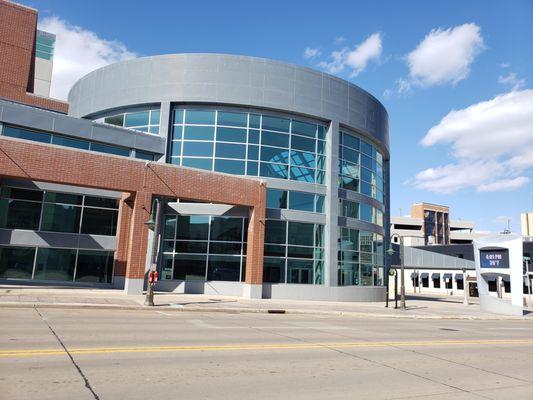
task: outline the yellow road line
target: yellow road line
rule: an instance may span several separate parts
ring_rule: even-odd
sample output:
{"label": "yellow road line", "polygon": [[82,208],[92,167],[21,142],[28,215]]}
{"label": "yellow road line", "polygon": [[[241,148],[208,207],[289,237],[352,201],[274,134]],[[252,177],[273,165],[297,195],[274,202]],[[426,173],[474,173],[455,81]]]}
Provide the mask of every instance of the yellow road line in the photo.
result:
{"label": "yellow road line", "polygon": [[[417,347],[440,346],[449,346],[524,345],[533,345],[533,339],[521,339],[517,340],[451,340],[429,341],[398,341],[364,342],[322,343],[301,343],[279,344],[243,344],[212,346],[164,346],[142,347],[120,347],[98,348],[77,348],[69,349],[69,352],[74,355],[92,355],[122,353],[144,353],[198,351],[235,351],[278,350],[318,349],[331,348],[363,348],[396,346]],[[18,349],[16,350],[0,350],[0,358],[17,358],[39,356],[54,356],[66,354],[63,349]]]}

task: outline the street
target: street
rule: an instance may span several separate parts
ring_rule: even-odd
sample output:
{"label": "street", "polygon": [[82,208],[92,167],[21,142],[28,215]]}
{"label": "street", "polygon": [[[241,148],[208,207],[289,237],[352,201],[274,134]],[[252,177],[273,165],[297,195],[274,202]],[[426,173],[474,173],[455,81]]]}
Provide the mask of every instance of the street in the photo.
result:
{"label": "street", "polygon": [[14,399],[272,399],[406,399],[533,399],[533,320],[480,321],[441,319],[355,318],[351,317],[253,313],[210,313],[149,310],[137,311],[30,308],[0,308],[0,396],[1,400]]}

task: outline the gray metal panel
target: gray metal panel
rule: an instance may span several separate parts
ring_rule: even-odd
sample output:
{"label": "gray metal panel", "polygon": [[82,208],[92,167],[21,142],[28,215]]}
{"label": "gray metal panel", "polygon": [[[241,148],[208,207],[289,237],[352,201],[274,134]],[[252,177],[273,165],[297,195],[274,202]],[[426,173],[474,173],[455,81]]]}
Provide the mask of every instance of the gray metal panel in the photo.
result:
{"label": "gray metal panel", "polygon": [[6,124],[10,124],[33,129],[45,131],[75,138],[88,139],[105,143],[127,147],[160,154],[164,154],[165,150],[166,142],[164,138],[158,136],[98,123],[90,120],[77,118],[35,108],[2,100],[0,100],[0,122]]}
{"label": "gray metal panel", "polygon": [[384,228],[374,224],[359,220],[340,216],[338,218],[338,226],[341,227],[348,227],[348,228],[361,230],[375,233],[379,234],[383,236],[385,232]]}
{"label": "gray metal panel", "polygon": [[363,194],[344,189],[338,188],[338,194],[339,198],[366,204],[370,205],[378,210],[385,211],[385,206],[377,200],[373,198],[367,196]]}
{"label": "gray metal panel", "polygon": [[351,83],[336,77],[304,67],[261,58],[218,54],[173,54],[135,59],[109,65],[92,72],[81,79],[74,85],[69,94],[70,114],[78,117],[95,115],[110,109],[142,104],[165,102],[195,102],[237,105],[278,110],[329,120],[336,120],[341,124],[355,129],[377,142],[388,159],[389,139],[387,112],[380,102],[367,92]]}
{"label": "gray metal panel", "polygon": [[29,181],[30,180],[7,179],[5,178],[0,180],[1,186],[9,186],[23,188],[45,190],[68,193],[71,193],[87,195],[103,197],[107,197],[119,199],[122,193],[120,192],[101,189],[85,188],[76,186],[55,184],[53,183]]}
{"label": "gray metal panel", "polygon": [[115,250],[116,246],[116,237],[112,236],[89,235],[49,232],[32,231],[13,229],[0,229],[0,245],[39,247],[68,248],[77,248],[91,250]]}

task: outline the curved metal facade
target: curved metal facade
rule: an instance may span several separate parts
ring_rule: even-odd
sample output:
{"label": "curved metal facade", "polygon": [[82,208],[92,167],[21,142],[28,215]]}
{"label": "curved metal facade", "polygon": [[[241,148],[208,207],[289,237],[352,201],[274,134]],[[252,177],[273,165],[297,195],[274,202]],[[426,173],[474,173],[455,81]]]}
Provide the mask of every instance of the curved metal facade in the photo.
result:
{"label": "curved metal facade", "polygon": [[[168,143],[165,161],[185,165],[185,153],[173,154],[176,124],[174,113],[176,109],[202,109],[216,112],[246,112],[250,122],[253,113],[289,119],[291,125],[298,120],[323,124],[327,131],[323,139],[325,161],[321,181],[301,182],[295,180],[261,176],[270,189],[312,193],[325,198],[322,212],[306,212],[290,210],[269,210],[267,218],[323,225],[324,241],[323,271],[320,286],[330,287],[345,284],[341,282],[343,260],[337,258],[345,244],[345,232],[356,230],[381,237],[381,272],[386,271],[383,250],[388,242],[389,226],[389,134],[388,115],[382,104],[366,91],[342,79],[307,68],[265,59],[251,57],[213,54],[174,54],[136,59],[107,66],[88,74],[77,82],[69,93],[70,114],[77,117],[97,119],[127,111],[160,109],[160,130],[148,124],[142,127],[167,138]],[[342,142],[346,135],[351,135],[372,147],[373,157],[362,148],[355,152],[358,161],[344,165],[348,156],[339,154],[343,148],[347,155],[353,149]],[[351,202],[355,202],[378,213],[379,225],[376,219],[351,218],[340,209]],[[378,195],[340,183],[353,167],[357,167],[357,178],[363,184],[364,171],[374,185],[366,184]],[[376,291],[366,286],[361,299],[375,299],[383,295],[383,287],[373,279]],[[178,139],[186,142],[187,120],[183,119],[179,127],[184,136]],[[363,169],[363,157],[368,158],[370,165]],[[246,126],[248,139],[252,128],[249,121]],[[259,127],[261,138],[269,128]],[[357,265],[364,263],[356,253]],[[276,288],[268,288],[274,297]],[[218,129],[216,119],[212,126]],[[216,138],[210,140],[217,146]],[[286,150],[292,155],[292,147]],[[321,156],[317,149],[315,157]],[[343,288],[342,297],[347,297]],[[186,145],[181,145],[183,153]],[[250,144],[246,138],[245,146]],[[290,128],[287,134],[292,135]]]}

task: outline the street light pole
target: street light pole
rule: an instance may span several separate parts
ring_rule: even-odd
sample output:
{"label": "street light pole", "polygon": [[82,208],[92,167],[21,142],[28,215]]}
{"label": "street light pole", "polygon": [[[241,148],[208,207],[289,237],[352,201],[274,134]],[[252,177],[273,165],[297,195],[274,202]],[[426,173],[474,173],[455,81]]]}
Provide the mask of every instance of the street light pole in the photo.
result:
{"label": "street light pole", "polygon": [[402,310],[406,310],[405,295],[405,282],[404,261],[404,249],[403,238],[404,237],[400,236],[400,265],[401,269],[400,286],[401,284],[400,293],[400,306]]}
{"label": "street light pole", "polygon": [[[159,247],[159,232],[160,208],[160,202],[158,198],[155,198],[152,205],[151,214],[150,220],[144,223],[149,226],[153,226],[154,237],[153,239],[149,273],[149,280],[144,305],[149,306],[154,306],[154,292],[155,280],[154,276],[157,269],[157,263]],[[155,220],[153,219],[155,214]]]}
{"label": "street light pole", "polygon": [[399,254],[400,258],[400,286],[401,284],[400,291],[400,307],[402,310],[406,310],[405,295],[405,282],[404,259],[404,246],[403,237],[396,233],[394,233],[391,237],[389,249],[388,248],[387,252],[391,257],[394,252],[392,245],[392,240],[394,237],[398,237],[399,241],[400,250]]}

